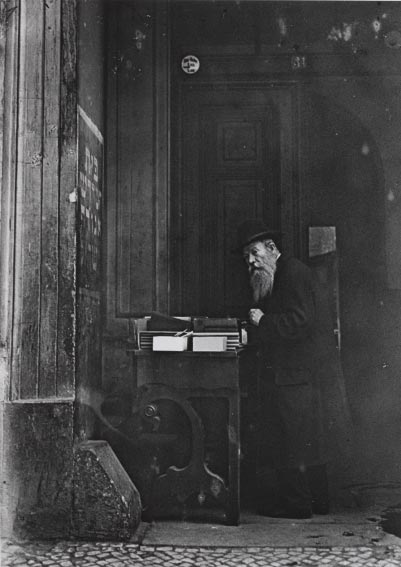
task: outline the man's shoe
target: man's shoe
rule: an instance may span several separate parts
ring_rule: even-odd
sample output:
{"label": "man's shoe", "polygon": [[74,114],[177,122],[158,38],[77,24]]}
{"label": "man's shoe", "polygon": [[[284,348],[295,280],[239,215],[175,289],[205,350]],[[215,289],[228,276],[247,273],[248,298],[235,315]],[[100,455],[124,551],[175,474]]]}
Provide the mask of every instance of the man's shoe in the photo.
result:
{"label": "man's shoe", "polygon": [[261,508],[263,509],[259,509],[259,514],[265,516],[276,518],[299,519],[308,519],[312,517],[312,511],[309,509],[288,509],[284,508],[280,509],[265,509]]}

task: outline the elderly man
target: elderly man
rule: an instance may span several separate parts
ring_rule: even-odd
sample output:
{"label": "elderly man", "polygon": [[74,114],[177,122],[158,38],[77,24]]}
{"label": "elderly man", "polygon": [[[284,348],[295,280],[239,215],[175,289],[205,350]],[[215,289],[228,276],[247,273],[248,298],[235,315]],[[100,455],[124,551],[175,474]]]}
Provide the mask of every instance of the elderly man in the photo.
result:
{"label": "elderly man", "polygon": [[[263,498],[259,508],[260,513],[273,517],[310,518],[313,512],[328,513],[328,493],[324,462],[318,381],[324,369],[327,357],[337,357],[335,339],[328,311],[321,303],[317,287],[310,269],[297,259],[283,255],[279,249],[280,233],[266,228],[260,220],[251,220],[243,223],[238,229],[239,245],[248,268],[254,303],[249,312],[250,334],[254,335],[259,359],[259,398],[261,405],[259,424],[260,433],[259,446],[260,459],[259,466],[274,469],[277,474],[278,488],[275,498]],[[311,488],[319,491],[319,500],[312,498]]]}

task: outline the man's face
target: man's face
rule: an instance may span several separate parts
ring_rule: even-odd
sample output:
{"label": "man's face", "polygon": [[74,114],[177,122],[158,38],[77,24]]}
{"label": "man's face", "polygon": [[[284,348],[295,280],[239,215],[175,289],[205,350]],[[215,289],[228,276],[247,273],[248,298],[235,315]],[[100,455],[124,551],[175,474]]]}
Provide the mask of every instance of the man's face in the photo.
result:
{"label": "man's face", "polygon": [[250,282],[253,292],[254,299],[257,303],[272,292],[277,260],[277,251],[273,242],[271,241],[260,242],[256,241],[244,247],[243,256],[248,268],[250,275]]}
{"label": "man's face", "polygon": [[255,241],[244,247],[243,254],[244,259],[248,267],[250,274],[256,270],[265,269],[267,265],[270,267],[275,265],[276,261],[276,257],[274,251],[274,247],[272,241],[263,242]]}

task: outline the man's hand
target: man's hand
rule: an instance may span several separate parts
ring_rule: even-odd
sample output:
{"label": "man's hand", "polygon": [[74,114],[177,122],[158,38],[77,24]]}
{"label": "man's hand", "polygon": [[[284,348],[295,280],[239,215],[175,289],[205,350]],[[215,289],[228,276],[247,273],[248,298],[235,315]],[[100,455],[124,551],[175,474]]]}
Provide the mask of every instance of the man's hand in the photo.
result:
{"label": "man's hand", "polygon": [[264,314],[263,311],[257,308],[253,309],[252,308],[249,312],[249,319],[250,323],[256,326],[258,326],[261,318]]}

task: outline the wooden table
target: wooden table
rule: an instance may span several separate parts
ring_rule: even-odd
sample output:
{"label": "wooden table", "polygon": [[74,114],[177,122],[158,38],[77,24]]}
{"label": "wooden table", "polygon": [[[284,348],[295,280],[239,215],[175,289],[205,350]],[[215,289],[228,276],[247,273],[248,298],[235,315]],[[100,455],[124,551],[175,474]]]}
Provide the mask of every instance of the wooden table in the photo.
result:
{"label": "wooden table", "polygon": [[[207,496],[224,508],[226,521],[229,525],[238,525],[240,509],[239,481],[240,463],[240,413],[239,356],[238,352],[156,352],[144,350],[135,350],[134,355],[138,393],[137,407],[146,417],[157,419],[157,400],[169,400],[178,404],[187,416],[191,425],[192,446],[191,457],[188,465],[182,468],[170,466],[165,473],[159,475],[154,486],[154,499],[173,498],[182,503],[191,496],[196,496],[201,505]],[[192,400],[210,398],[225,398],[228,404],[227,422],[219,433],[224,436],[228,450],[228,468],[227,481],[211,470],[205,460],[205,432],[201,417],[194,408]]]}

